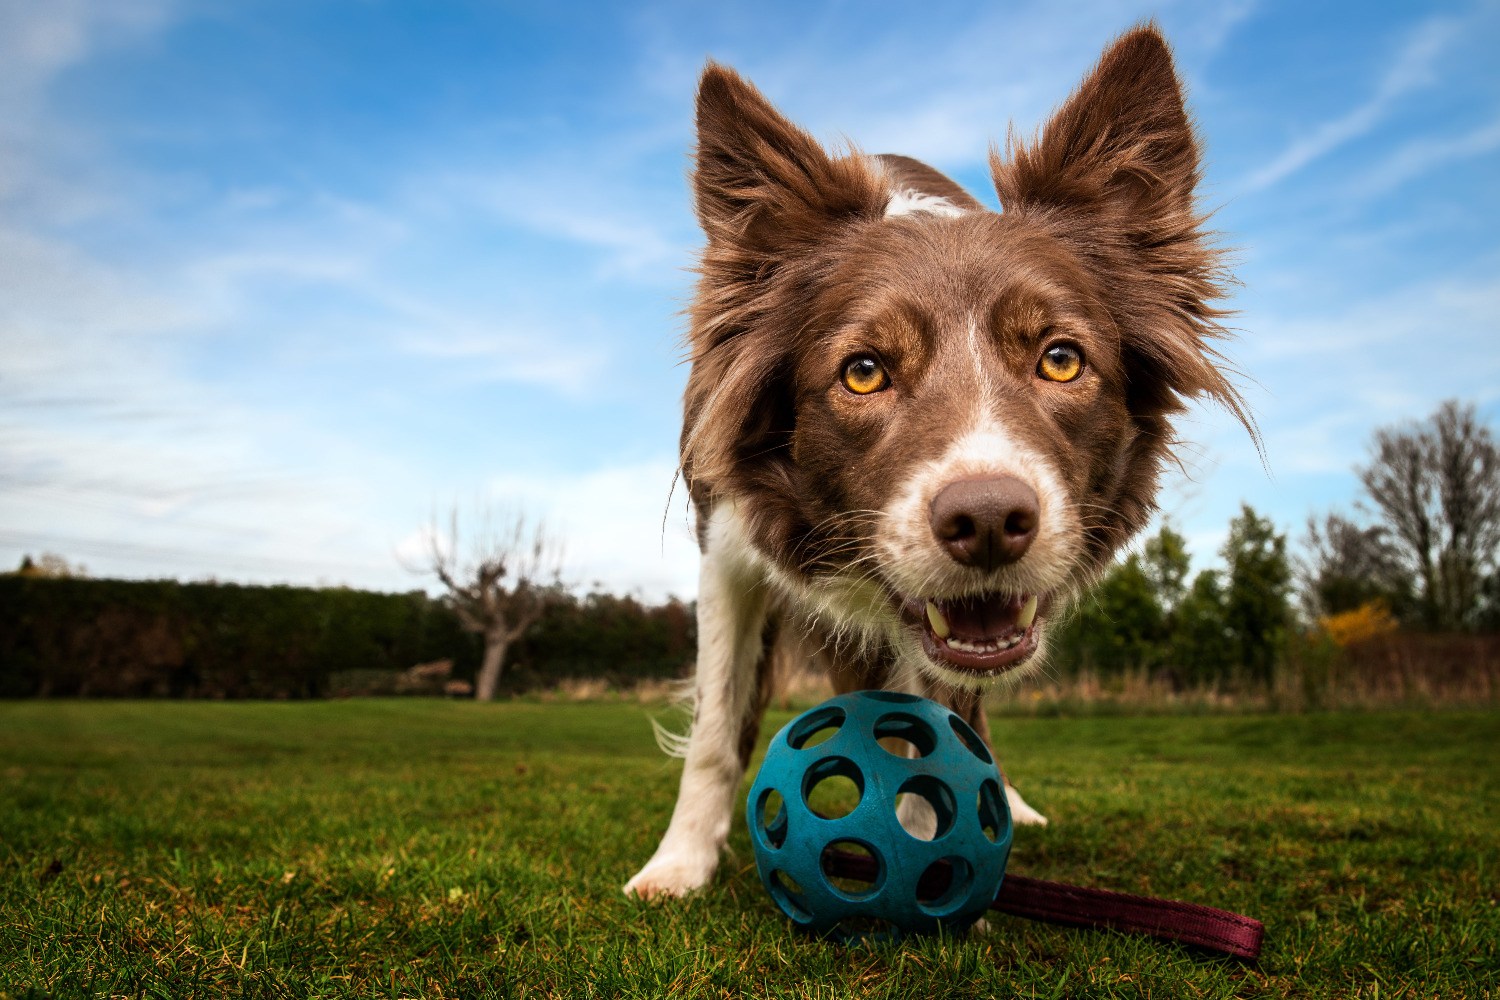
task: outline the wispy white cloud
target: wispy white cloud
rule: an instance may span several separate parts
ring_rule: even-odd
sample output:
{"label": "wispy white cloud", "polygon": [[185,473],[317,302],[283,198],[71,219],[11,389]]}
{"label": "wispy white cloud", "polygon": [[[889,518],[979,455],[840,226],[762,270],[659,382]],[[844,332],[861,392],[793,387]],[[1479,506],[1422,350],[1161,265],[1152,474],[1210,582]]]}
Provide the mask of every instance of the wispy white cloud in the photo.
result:
{"label": "wispy white cloud", "polygon": [[[846,137],[868,152],[897,152],[923,158],[950,170],[985,162],[989,139],[1003,137],[1008,121],[1036,122],[1069,92],[1112,34],[1129,26],[1114,4],[1086,0],[1068,5],[1062,18],[1056,6],[1028,2],[999,9],[975,8],[963,17],[912,18],[895,30],[869,33],[862,45],[851,47],[835,19],[808,24],[805,31],[790,36],[772,22],[740,24],[731,11],[723,11],[724,23],[702,23],[711,16],[668,17],[659,12],[642,23],[644,42],[640,76],[645,90],[681,102],[685,110],[704,56],[728,62],[753,80],[787,115],[825,141],[836,142]],[[705,36],[717,42],[706,52],[702,47]]]}
{"label": "wispy white cloud", "polygon": [[477,327],[471,318],[428,324],[418,331],[396,336],[392,344],[399,350],[417,358],[451,364],[459,380],[471,382],[537,385],[571,398],[587,394],[607,365],[610,352],[601,345],[580,343],[576,335],[559,336],[541,324],[523,327],[512,319],[492,327]]}
{"label": "wispy white cloud", "polygon": [[1445,278],[1416,282],[1353,302],[1337,314],[1308,311],[1298,315],[1252,314],[1244,320],[1256,333],[1244,340],[1243,353],[1256,367],[1267,370],[1295,359],[1317,359],[1321,365],[1331,356],[1357,362],[1363,358],[1385,369],[1394,369],[1393,358],[1405,357],[1413,360],[1445,344],[1461,344],[1469,358],[1464,368],[1485,357],[1500,358],[1492,349],[1500,329],[1500,279]]}
{"label": "wispy white cloud", "polygon": [[46,3],[31,3],[24,0],[8,0],[0,6],[0,96],[0,102],[11,104],[33,101],[57,74],[83,61],[99,48],[127,44],[160,27],[176,4],[167,0],[133,0],[127,4],[106,0],[50,0]]}
{"label": "wispy white cloud", "polygon": [[[593,279],[620,280],[659,287],[674,280],[676,270],[687,260],[696,237],[685,201],[686,184],[669,200],[661,198],[662,192],[639,175],[646,169],[620,155],[607,135],[581,139],[567,154],[568,165],[546,157],[526,163],[487,163],[462,170],[414,175],[402,183],[414,202],[441,213],[476,213],[546,243],[575,245],[598,260]],[[609,168],[580,172],[570,161],[581,161],[591,164],[609,163]]]}
{"label": "wispy white cloud", "polygon": [[1500,148],[1500,116],[1458,135],[1448,136],[1424,136],[1406,142],[1365,174],[1351,183],[1350,192],[1358,197],[1373,197],[1387,193],[1413,180],[1449,165],[1491,153]]}
{"label": "wispy white cloud", "polygon": [[1180,3],[1169,7],[1173,39],[1179,53],[1188,53],[1188,59],[1195,63],[1210,59],[1219,53],[1234,35],[1262,7],[1258,0],[1227,0],[1217,4]]}
{"label": "wispy white cloud", "polygon": [[[67,363],[56,354],[40,364],[0,408],[0,521],[19,545],[59,547],[104,573],[228,573],[260,579],[311,578],[354,580],[379,576],[381,534],[370,516],[363,478],[399,481],[387,462],[346,441],[335,441],[272,413],[247,408],[178,372],[167,354],[139,352],[126,364],[112,351],[103,365],[83,359],[83,345],[74,343]],[[363,535],[362,544],[350,544],[350,535]]]}
{"label": "wispy white cloud", "polygon": [[1341,147],[1369,133],[1383,120],[1402,97],[1435,81],[1434,64],[1461,31],[1461,23],[1449,18],[1433,18],[1423,23],[1401,49],[1368,98],[1339,117],[1321,124],[1291,144],[1264,166],[1233,186],[1243,193],[1258,192],[1270,188]]}
{"label": "wispy white cloud", "polygon": [[63,225],[120,208],[121,197],[101,183],[94,136],[52,113],[47,96],[58,80],[102,51],[125,48],[152,36],[169,24],[176,4],[173,0],[140,0],[122,4],[106,0],[57,0],[45,3],[8,0],[0,4],[0,206],[12,213]]}
{"label": "wispy white cloud", "polygon": [[[1500,354],[1492,347],[1500,338],[1500,281],[1488,275],[1481,263],[1468,274],[1418,280],[1352,301],[1342,298],[1318,304],[1289,300],[1251,310],[1240,319],[1247,332],[1234,351],[1244,367],[1257,374],[1260,384],[1252,394],[1252,405],[1261,421],[1270,468],[1276,480],[1306,483],[1307,478],[1346,475],[1354,458],[1362,454],[1373,425],[1424,416],[1443,398],[1461,397],[1483,403],[1500,397]],[[1206,421],[1205,447],[1216,463],[1215,474],[1199,481],[1219,480],[1253,492],[1257,474],[1255,457],[1237,447],[1233,429],[1215,418]]]}
{"label": "wispy white cloud", "polygon": [[[752,79],[790,118],[834,146],[846,139],[868,152],[893,152],[914,156],[947,170],[962,171],[984,166],[991,140],[1003,140],[1012,122],[1028,135],[1075,88],[1107,42],[1145,17],[1106,0],[1076,0],[1066,4],[1029,2],[938,12],[905,20],[894,30],[873,33],[857,48],[847,45],[846,27],[838,18],[815,19],[791,36],[772,21],[744,24],[726,9],[719,24],[706,14],[666,16],[662,10],[641,17],[642,53],[639,76],[643,91],[686,107],[705,56],[727,62]],[[1178,44],[1181,68],[1189,75],[1208,62],[1255,10],[1255,0],[1219,4],[1169,3],[1158,5],[1158,16]],[[704,51],[705,35],[720,43]]]}

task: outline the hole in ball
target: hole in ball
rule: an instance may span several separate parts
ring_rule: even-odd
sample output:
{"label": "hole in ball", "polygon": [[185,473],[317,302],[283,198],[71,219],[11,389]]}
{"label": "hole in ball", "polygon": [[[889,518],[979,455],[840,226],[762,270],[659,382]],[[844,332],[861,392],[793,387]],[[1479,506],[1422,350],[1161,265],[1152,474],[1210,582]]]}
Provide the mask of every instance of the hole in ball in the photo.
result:
{"label": "hole in ball", "polygon": [[973,880],[973,869],[964,857],[950,856],[935,861],[925,869],[919,878],[916,896],[920,908],[934,916],[947,916],[964,901]]}
{"label": "hole in ball", "polygon": [[757,831],[763,843],[773,849],[780,849],[785,842],[788,828],[788,818],[781,793],[774,788],[763,791],[757,803]]}
{"label": "hole in ball", "polygon": [[846,718],[844,710],[836,706],[827,706],[813,711],[797,721],[788,733],[787,740],[792,749],[799,750],[811,748],[826,742],[836,735]]}
{"label": "hole in ball", "polygon": [[901,785],[896,798],[896,814],[898,822],[907,833],[918,840],[930,841],[946,835],[953,827],[957,813],[955,796],[951,789],[939,779],[928,775],[920,775],[909,779]]}
{"label": "hole in ball", "polygon": [[773,871],[769,879],[770,894],[777,905],[789,918],[800,924],[810,923],[813,918],[806,905],[806,897],[803,888],[786,872],[778,869]]}
{"label": "hole in ball", "polygon": [[869,897],[880,889],[884,880],[884,865],[879,855],[870,845],[854,840],[841,839],[830,842],[820,854],[820,867],[826,882],[839,894],[852,899]]}
{"label": "hole in ball", "polygon": [[830,757],[817,761],[805,771],[803,782],[803,799],[810,812],[823,819],[838,819],[848,815],[858,806],[863,796],[864,782],[862,773],[852,761],[841,757]]}
{"label": "hole in ball", "polygon": [[863,691],[863,695],[869,699],[893,703],[911,704],[919,701],[919,697],[906,693],[880,690]]}
{"label": "hole in ball", "polygon": [[800,897],[805,896],[805,890],[791,875],[783,870],[778,869],[773,872],[772,880],[786,891]]}
{"label": "hole in ball", "polygon": [[992,842],[997,842],[1004,837],[1010,826],[1010,820],[1008,806],[998,783],[992,779],[988,779],[981,785],[978,795],[977,809],[980,826],[983,833]]}
{"label": "hole in ball", "polygon": [[956,715],[950,714],[949,719],[950,727],[963,745],[976,757],[987,765],[993,765],[993,758],[984,742],[972,728],[963,720]]}
{"label": "hole in ball", "polygon": [[896,712],[881,717],[874,725],[874,735],[882,747],[894,755],[907,758],[926,757],[935,750],[937,742],[936,735],[927,723],[912,715]]}

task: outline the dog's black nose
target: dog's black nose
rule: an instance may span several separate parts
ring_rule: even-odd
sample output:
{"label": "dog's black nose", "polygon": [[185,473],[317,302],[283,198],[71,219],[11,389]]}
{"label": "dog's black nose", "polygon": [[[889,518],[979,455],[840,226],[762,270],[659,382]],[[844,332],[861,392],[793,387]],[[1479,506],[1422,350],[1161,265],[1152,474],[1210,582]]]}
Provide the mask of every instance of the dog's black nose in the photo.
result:
{"label": "dog's black nose", "polygon": [[1016,477],[1006,475],[956,480],[941,489],[931,503],[930,526],[940,545],[959,563],[988,571],[1019,560],[1029,548],[1037,533],[1040,517],[1039,505],[1035,490]]}

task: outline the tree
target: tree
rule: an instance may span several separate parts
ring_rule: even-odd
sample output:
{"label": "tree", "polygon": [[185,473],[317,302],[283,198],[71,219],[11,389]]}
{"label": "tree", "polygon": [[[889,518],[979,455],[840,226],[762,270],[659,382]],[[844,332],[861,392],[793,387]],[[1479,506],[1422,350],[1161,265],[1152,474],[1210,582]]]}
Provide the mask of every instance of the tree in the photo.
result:
{"label": "tree", "polygon": [[1176,608],[1170,651],[1175,671],[1183,683],[1211,683],[1225,678],[1233,670],[1239,651],[1227,627],[1224,589],[1218,571],[1204,570],[1197,574]]}
{"label": "tree", "polygon": [[566,594],[560,583],[561,549],[539,521],[534,526],[520,513],[502,517],[496,530],[494,514],[484,514],[468,560],[463,559],[457,507],[451,511],[446,532],[439,531],[435,517],[428,535],[423,571],[434,574],[447,592],[445,597],[465,630],[483,636],[484,652],[475,685],[475,699],[485,701],[494,699],[508,648],[532,627],[547,608]]}
{"label": "tree", "polygon": [[1228,568],[1228,579],[1224,599],[1224,624],[1238,655],[1238,661],[1252,678],[1266,683],[1272,679],[1276,662],[1285,645],[1290,619],[1291,566],[1286,551],[1286,536],[1277,533],[1271,520],[1259,517],[1249,505],[1244,504],[1240,515],[1231,522],[1230,533],[1223,552]]}
{"label": "tree", "polygon": [[1162,608],[1139,554],[1131,553],[1124,561],[1113,566],[1079,607],[1058,644],[1063,656],[1073,658],[1078,665],[1111,674],[1133,669],[1148,669],[1157,665],[1166,627]]}
{"label": "tree", "polygon": [[1377,601],[1395,613],[1403,613],[1411,604],[1411,589],[1408,574],[1403,570],[1399,550],[1383,525],[1363,527],[1341,514],[1329,513],[1323,519],[1309,518],[1305,541],[1306,555],[1298,564],[1303,603],[1309,617],[1314,620],[1342,614]]}
{"label": "tree", "polygon": [[1500,450],[1490,429],[1479,422],[1474,405],[1451,400],[1443,403],[1425,423],[1382,428],[1376,432],[1371,463],[1357,470],[1362,485],[1391,532],[1406,570],[1416,579],[1422,624],[1432,630],[1472,630],[1481,626],[1488,592],[1492,592],[1500,546]]}
{"label": "tree", "polygon": [[1187,592],[1186,582],[1191,564],[1186,538],[1164,523],[1158,534],[1145,541],[1141,567],[1149,582],[1163,611],[1170,615],[1177,609]]}

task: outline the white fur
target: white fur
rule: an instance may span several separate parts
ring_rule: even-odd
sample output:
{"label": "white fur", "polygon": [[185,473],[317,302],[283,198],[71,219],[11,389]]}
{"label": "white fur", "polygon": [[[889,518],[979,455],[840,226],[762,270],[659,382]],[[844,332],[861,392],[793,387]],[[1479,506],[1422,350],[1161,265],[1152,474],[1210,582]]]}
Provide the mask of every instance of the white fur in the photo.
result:
{"label": "white fur", "polygon": [[1048,819],[1037,811],[1026,802],[1015,788],[1007,783],[1005,789],[1008,804],[1013,824],[1020,825],[1033,825],[1044,826],[1048,825]]}
{"label": "white fur", "polygon": [[710,518],[708,543],[701,561],[697,612],[699,641],[694,698],[694,719],[687,743],[679,793],[670,824],[655,854],[625,887],[625,892],[647,898],[659,895],[682,895],[705,884],[717,868],[719,854],[727,839],[743,769],[738,752],[740,732],[752,708],[768,598],[760,566],[764,562],[750,545],[731,504],[725,504]]}
{"label": "white fur", "polygon": [[893,218],[922,213],[945,217],[960,217],[967,211],[945,198],[910,189],[899,189],[893,191],[884,213],[885,218]]}

